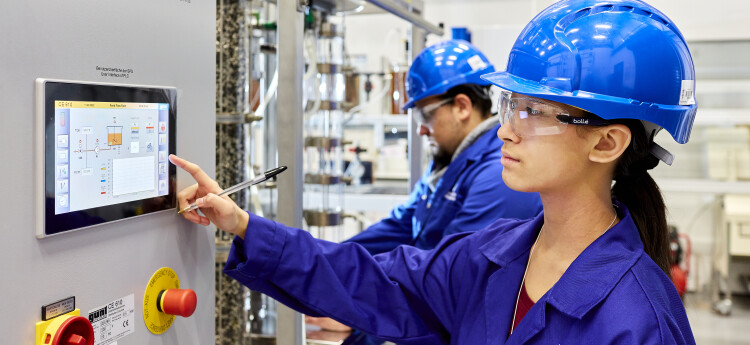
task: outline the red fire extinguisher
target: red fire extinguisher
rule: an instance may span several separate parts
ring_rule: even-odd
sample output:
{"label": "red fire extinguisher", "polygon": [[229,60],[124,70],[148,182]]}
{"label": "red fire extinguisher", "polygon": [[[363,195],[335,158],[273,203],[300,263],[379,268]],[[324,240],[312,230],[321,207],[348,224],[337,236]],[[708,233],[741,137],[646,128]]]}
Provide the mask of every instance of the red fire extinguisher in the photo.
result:
{"label": "red fire extinguisher", "polygon": [[683,233],[679,233],[675,226],[670,226],[670,248],[671,278],[680,297],[683,297],[687,289],[687,280],[690,268],[691,242],[689,236]]}

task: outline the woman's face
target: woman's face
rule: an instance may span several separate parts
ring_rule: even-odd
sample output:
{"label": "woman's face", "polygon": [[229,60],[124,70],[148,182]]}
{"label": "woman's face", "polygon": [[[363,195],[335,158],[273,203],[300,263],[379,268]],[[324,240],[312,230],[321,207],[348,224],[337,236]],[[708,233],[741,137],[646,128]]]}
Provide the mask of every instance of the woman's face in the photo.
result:
{"label": "woman's face", "polygon": [[[575,117],[581,117],[583,112],[579,109],[558,103],[527,96],[523,96],[513,103],[513,108],[506,108],[505,114],[513,114],[514,119],[507,115],[497,134],[499,139],[503,140],[501,163],[503,167],[502,177],[506,185],[512,189],[524,192],[536,192],[559,191],[569,188],[577,188],[587,177],[587,169],[591,163],[589,156],[592,147],[596,144],[590,130],[578,130],[577,126],[556,122],[555,117],[563,113]],[[502,108],[500,116],[504,116]]]}

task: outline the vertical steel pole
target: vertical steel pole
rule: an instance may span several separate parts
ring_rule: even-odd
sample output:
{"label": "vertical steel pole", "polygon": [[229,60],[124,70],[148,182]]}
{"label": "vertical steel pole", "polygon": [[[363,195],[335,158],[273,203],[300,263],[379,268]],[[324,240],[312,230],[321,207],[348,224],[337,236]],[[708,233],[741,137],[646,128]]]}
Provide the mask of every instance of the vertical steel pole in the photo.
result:
{"label": "vertical steel pole", "polygon": [[[287,173],[279,175],[278,184],[278,220],[287,225],[302,228],[303,152],[303,129],[302,78],[304,73],[303,48],[303,14],[298,11],[299,5],[298,1],[285,0],[277,2],[278,6],[278,80],[276,129],[277,129],[276,143],[278,150],[278,163],[290,167]],[[304,323],[302,315],[281,304],[277,304],[277,345],[301,345],[305,343]]]}
{"label": "vertical steel pole", "polygon": [[[411,191],[422,175],[422,139],[418,132],[419,130],[418,125],[413,116],[413,111],[409,109],[408,144],[409,174],[409,191]],[[412,62],[416,58],[419,53],[425,48],[426,31],[414,25],[411,26],[412,33],[410,45]]]}

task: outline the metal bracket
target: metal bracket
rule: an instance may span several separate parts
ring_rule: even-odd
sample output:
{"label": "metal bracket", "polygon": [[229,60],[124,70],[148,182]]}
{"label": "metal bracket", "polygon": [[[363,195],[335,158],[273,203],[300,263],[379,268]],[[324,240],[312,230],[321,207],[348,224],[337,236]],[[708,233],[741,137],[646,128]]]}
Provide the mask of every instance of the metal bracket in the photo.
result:
{"label": "metal bracket", "polygon": [[443,27],[435,25],[427,21],[419,14],[413,12],[401,2],[394,0],[366,0],[370,3],[407,21],[433,34],[441,36],[445,33]]}

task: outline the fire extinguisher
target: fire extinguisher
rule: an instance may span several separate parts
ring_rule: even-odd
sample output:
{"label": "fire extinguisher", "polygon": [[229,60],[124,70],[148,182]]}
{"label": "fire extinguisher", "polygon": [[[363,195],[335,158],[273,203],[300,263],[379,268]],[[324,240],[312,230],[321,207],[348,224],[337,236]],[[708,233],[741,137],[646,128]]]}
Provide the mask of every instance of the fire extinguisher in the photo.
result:
{"label": "fire extinguisher", "polygon": [[[685,234],[678,232],[676,226],[669,226],[670,232],[670,250],[671,278],[680,297],[683,297],[687,289],[687,280],[690,267],[691,245],[689,237]],[[685,248],[683,249],[683,242]]]}

